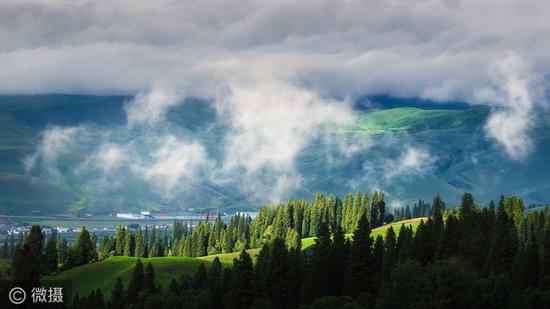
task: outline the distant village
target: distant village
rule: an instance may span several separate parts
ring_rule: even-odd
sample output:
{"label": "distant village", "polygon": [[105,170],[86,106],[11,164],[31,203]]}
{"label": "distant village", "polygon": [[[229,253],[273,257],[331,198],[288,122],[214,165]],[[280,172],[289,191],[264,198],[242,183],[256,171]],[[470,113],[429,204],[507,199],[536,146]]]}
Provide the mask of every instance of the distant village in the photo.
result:
{"label": "distant village", "polygon": [[[183,215],[153,214],[149,211],[142,211],[139,213],[117,213],[108,217],[95,217],[91,215],[87,215],[81,219],[97,222],[93,219],[101,220],[105,220],[105,226],[86,226],[86,229],[97,234],[105,234],[114,233],[116,225],[125,225],[131,228],[136,228],[140,225],[145,225],[162,230],[172,228],[173,223],[166,221],[173,220],[177,220],[188,221],[189,226],[194,226],[200,221],[209,219],[213,220],[217,218],[218,214],[207,213]],[[60,225],[59,221],[67,220],[67,222],[81,217],[55,216],[56,224],[51,225],[43,224],[42,229],[45,234],[52,234],[53,232],[61,234],[78,234],[82,227],[75,227],[74,224]],[[13,235],[22,235],[30,231],[31,224],[25,222],[25,218],[9,222],[4,222],[0,221],[0,236]],[[220,213],[221,219],[225,221],[236,214]],[[257,215],[257,212],[240,212],[237,214],[244,214],[253,218]],[[41,217],[29,217],[29,219],[36,219]],[[142,220],[149,221],[145,223],[140,221]],[[117,224],[112,224],[114,220]]]}

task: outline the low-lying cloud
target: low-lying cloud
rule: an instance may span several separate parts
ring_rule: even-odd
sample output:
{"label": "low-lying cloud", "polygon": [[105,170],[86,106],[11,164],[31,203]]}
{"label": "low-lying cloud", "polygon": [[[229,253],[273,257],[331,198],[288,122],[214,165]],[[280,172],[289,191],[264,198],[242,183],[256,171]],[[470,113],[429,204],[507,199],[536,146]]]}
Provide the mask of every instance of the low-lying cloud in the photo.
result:
{"label": "low-lying cloud", "polygon": [[74,140],[78,134],[83,132],[84,128],[80,127],[71,127],[49,126],[42,134],[42,138],[34,153],[24,158],[23,162],[27,173],[34,169],[38,162],[41,162],[47,171],[51,176],[57,177],[59,174],[57,167],[57,160],[60,156],[71,152],[71,147]]}
{"label": "low-lying cloud", "polygon": [[375,161],[369,161],[365,162],[363,167],[366,177],[372,181],[378,180],[378,185],[385,185],[390,183],[397,178],[420,177],[431,172],[434,167],[434,165],[436,158],[430,154],[427,150],[417,147],[406,145],[398,155],[394,157],[383,158]]}
{"label": "low-lying cloud", "polygon": [[489,136],[497,140],[503,147],[510,158],[517,160],[523,159],[531,152],[533,144],[529,135],[529,131],[535,124],[534,117],[531,112],[534,107],[534,98],[539,94],[536,82],[536,77],[531,73],[531,69],[524,59],[517,54],[511,53],[506,57],[499,60],[494,65],[491,75],[496,86],[493,88],[485,89],[480,95],[487,95],[487,100],[496,104],[491,115],[488,118],[485,128]]}

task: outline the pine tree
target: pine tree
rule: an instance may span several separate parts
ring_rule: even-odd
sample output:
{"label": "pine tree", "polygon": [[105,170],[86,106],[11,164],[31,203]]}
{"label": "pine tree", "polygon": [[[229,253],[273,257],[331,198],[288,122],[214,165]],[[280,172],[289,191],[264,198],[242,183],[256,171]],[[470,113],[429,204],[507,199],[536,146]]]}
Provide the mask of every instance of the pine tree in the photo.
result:
{"label": "pine tree", "polygon": [[330,233],[327,224],[322,224],[319,229],[317,238],[315,238],[315,249],[312,254],[310,271],[307,293],[308,298],[312,300],[314,299],[333,294],[332,285],[334,275],[332,266],[333,261],[331,257],[332,251],[332,242]]}
{"label": "pine tree", "polygon": [[144,256],[145,248],[145,242],[142,233],[141,227],[139,227],[136,229],[135,236],[135,252],[134,256],[139,259],[140,258]]}
{"label": "pine tree", "polygon": [[417,229],[414,239],[415,245],[415,256],[420,264],[420,265],[425,266],[433,261],[435,253],[435,243],[432,238],[432,222],[430,217],[425,224],[422,219]]}
{"label": "pine tree", "polygon": [[206,288],[207,284],[207,279],[208,281],[206,269],[203,263],[201,263],[197,269],[197,270],[194,277],[194,281],[193,285],[196,290],[202,290]]}
{"label": "pine tree", "polygon": [[208,286],[212,295],[212,302],[213,300],[212,308],[223,308],[223,301],[222,278],[222,265],[219,258],[215,257],[210,267],[208,274]]}
{"label": "pine tree", "polygon": [[254,272],[250,255],[244,250],[242,250],[239,259],[234,259],[231,277],[230,292],[228,299],[229,299],[229,308],[249,308],[256,294],[254,283]]}
{"label": "pine tree", "polygon": [[[264,288],[266,288],[265,294],[270,302],[277,307],[282,308],[288,308],[288,267],[289,269],[288,260],[288,251],[284,242],[282,239],[277,238],[272,241],[267,274],[267,279],[268,285]],[[321,225],[326,227],[326,223]]]}
{"label": "pine tree", "polygon": [[503,199],[500,200],[497,213],[489,247],[488,258],[488,264],[491,271],[496,274],[499,274],[511,269],[515,257],[517,253],[518,244],[517,237],[517,233],[513,222],[509,217],[506,211]]}
{"label": "pine tree", "polygon": [[105,300],[102,290],[99,288],[97,288],[95,294],[95,299],[94,304],[95,302],[95,308],[102,309],[103,309],[106,307]]}
{"label": "pine tree", "polygon": [[444,230],[443,211],[443,203],[440,197],[439,192],[434,199],[433,204],[433,218],[432,233],[439,239],[442,235]]}
{"label": "pine tree", "polygon": [[129,229],[127,229],[125,234],[124,241],[125,239],[124,248],[124,256],[135,256],[135,251],[134,253],[135,247],[135,240],[134,236]]}
{"label": "pine tree", "polygon": [[451,214],[447,218],[445,224],[445,228],[443,234],[443,239],[440,247],[438,252],[438,257],[442,259],[447,258],[458,255],[458,244],[460,240],[461,231],[460,227],[459,222],[455,215]]}
{"label": "pine tree", "polygon": [[55,235],[52,235],[52,236],[49,240],[46,246],[45,252],[44,271],[45,274],[48,274],[56,272],[58,268],[58,255]]}
{"label": "pine tree", "polygon": [[259,294],[264,294],[266,287],[268,283],[267,278],[270,256],[270,247],[268,244],[264,244],[261,249],[256,259],[255,272],[255,284],[258,288]]}
{"label": "pine tree", "polygon": [[358,222],[362,215],[363,199],[362,194],[359,190],[358,192],[356,192],[352,214],[353,218],[351,227],[353,231],[356,227]]}
{"label": "pine tree", "polygon": [[373,252],[373,258],[374,272],[377,276],[381,273],[383,266],[383,262],[385,250],[385,246],[384,241],[382,235],[378,235],[374,243]]}
{"label": "pine tree", "polygon": [[145,272],[144,279],[144,289],[149,293],[154,294],[156,291],[156,287],[155,272],[152,263],[148,262]]}
{"label": "pine tree", "polygon": [[345,280],[345,289],[350,296],[357,296],[363,292],[372,293],[375,287],[374,284],[374,264],[372,250],[372,239],[370,236],[371,228],[366,216],[362,216],[354,233],[353,240],[347,262]]}
{"label": "pine tree", "polygon": [[526,243],[521,249],[515,261],[514,270],[516,281],[524,288],[530,287],[532,288],[537,287],[540,274],[539,265],[540,267],[539,253],[534,232],[534,227],[531,225],[526,236]]}
{"label": "pine tree", "polygon": [[342,291],[345,281],[345,262],[347,258],[349,249],[345,239],[345,235],[341,227],[339,225],[334,233],[330,257],[331,261],[330,269],[332,274],[330,283],[332,292],[335,295],[341,295],[343,291]]}
{"label": "pine tree", "polygon": [[353,199],[351,193],[347,193],[345,196],[344,201],[343,215],[342,219],[343,223],[343,228],[346,233],[352,232],[353,231],[352,227],[353,217]]}
{"label": "pine tree", "polygon": [[94,250],[90,235],[87,229],[83,227],[75,244],[71,262],[70,265],[75,266],[86,264],[94,260],[97,255]]}
{"label": "pine tree", "polygon": [[541,247],[541,282],[544,287],[550,287],[550,215],[546,215],[544,230]]}
{"label": "pine tree", "polygon": [[179,294],[179,287],[177,282],[175,278],[172,278],[172,279],[169,285],[169,291],[177,295]]}
{"label": "pine tree", "polygon": [[61,238],[59,242],[59,263],[63,264],[64,262],[65,264],[66,260],[68,252],[68,244],[66,239],[65,238]]}
{"label": "pine tree", "polygon": [[130,304],[136,302],[137,300],[138,293],[144,290],[144,274],[143,265],[140,259],[138,259],[132,273],[128,286],[126,293],[126,303]]}
{"label": "pine tree", "polygon": [[125,240],[124,242],[125,231],[124,227],[118,226],[115,231],[115,255],[124,255],[124,246]]}
{"label": "pine tree", "polygon": [[303,295],[303,283],[305,275],[305,271],[304,270],[305,266],[301,254],[301,250],[297,249],[290,249],[289,254],[288,279],[288,308],[299,308],[302,302]]}
{"label": "pine tree", "polygon": [[117,277],[115,283],[115,284],[111,292],[111,298],[109,304],[109,308],[112,309],[122,309],[124,306],[125,302],[124,289],[122,281],[120,277]]}
{"label": "pine tree", "polygon": [[398,253],[396,236],[392,226],[390,226],[387,231],[385,241],[385,252],[383,261],[382,272],[383,276],[387,279],[397,263],[398,259]]}

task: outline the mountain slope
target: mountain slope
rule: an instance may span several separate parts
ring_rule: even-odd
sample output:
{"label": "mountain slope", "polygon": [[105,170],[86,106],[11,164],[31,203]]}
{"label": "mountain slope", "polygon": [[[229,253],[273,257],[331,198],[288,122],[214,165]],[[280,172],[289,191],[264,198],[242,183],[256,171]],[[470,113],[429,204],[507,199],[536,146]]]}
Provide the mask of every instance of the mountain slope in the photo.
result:
{"label": "mountain slope", "polygon": [[[128,129],[124,105],[128,97],[104,97],[52,95],[48,96],[0,96],[0,213],[7,214],[110,213],[146,209],[156,212],[186,212],[189,207],[199,211],[220,211],[255,210],[264,202],[274,188],[270,186],[253,186],[255,182],[277,185],[270,170],[260,171],[250,186],[243,183],[244,172],[237,170],[226,179],[216,174],[223,168],[217,163],[224,160],[224,148],[228,131],[227,124],[219,120],[215,108],[205,102],[194,101],[172,107],[159,128]],[[391,108],[384,109],[385,101],[374,105],[378,109],[357,108],[355,123],[334,130],[322,128],[299,153],[293,166],[301,183],[285,197],[312,198],[316,192],[333,192],[341,194],[347,191],[383,189],[390,204],[406,204],[421,198],[430,200],[438,191],[448,203],[457,203],[463,191],[471,191],[481,204],[504,194],[517,194],[532,202],[550,202],[550,143],[549,112],[539,110],[536,121],[537,126],[530,133],[534,145],[533,152],[523,161],[510,160],[498,144],[485,135],[484,125],[490,111],[486,108],[461,106],[439,110],[437,105],[426,105],[427,109],[417,108],[423,104],[417,100],[388,104]],[[172,185],[170,177],[147,179],[147,170],[155,167],[152,163],[162,146],[161,141],[167,136],[173,136],[184,143],[199,143],[208,155],[209,171],[197,170],[198,176],[179,181],[168,193],[159,184]],[[121,162],[132,162],[123,167],[95,166],[93,160],[103,145],[113,145],[126,150]],[[46,132],[70,134],[77,131],[66,140],[58,136],[48,137],[59,143],[55,156],[51,155]],[[161,170],[164,174],[172,175],[170,170]]]}

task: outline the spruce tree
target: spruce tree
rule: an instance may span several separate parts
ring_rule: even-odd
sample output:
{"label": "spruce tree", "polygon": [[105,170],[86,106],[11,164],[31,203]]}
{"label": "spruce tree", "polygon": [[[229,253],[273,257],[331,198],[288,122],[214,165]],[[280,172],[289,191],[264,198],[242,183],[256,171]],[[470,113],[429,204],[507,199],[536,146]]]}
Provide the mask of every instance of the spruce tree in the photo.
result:
{"label": "spruce tree", "polygon": [[331,256],[332,252],[332,242],[330,233],[327,224],[322,224],[319,229],[315,242],[314,250],[311,259],[310,273],[307,292],[308,299],[312,300],[324,296],[333,295],[332,284],[334,275],[333,273],[334,269],[332,265],[333,261]]}
{"label": "spruce tree", "polygon": [[444,230],[443,211],[443,203],[440,197],[439,192],[434,199],[433,204],[433,217],[432,219],[433,223],[432,228],[432,232],[438,239],[443,236],[442,235]]}
{"label": "spruce tree", "polygon": [[90,235],[87,229],[83,227],[75,244],[72,257],[72,265],[75,266],[86,264],[94,260],[97,255],[94,250]]}
{"label": "spruce tree", "polygon": [[125,231],[124,227],[118,226],[115,231],[115,255],[124,255],[124,246],[125,242],[124,241]]}
{"label": "spruce tree", "polygon": [[517,253],[518,244],[517,237],[517,233],[512,219],[511,219],[506,211],[503,199],[501,199],[498,207],[494,226],[489,246],[488,259],[488,266],[492,273],[499,274],[511,269],[514,260]]}
{"label": "spruce tree", "polygon": [[[288,273],[289,265],[288,263],[289,259],[287,247],[282,239],[277,238],[272,241],[269,262],[267,272],[267,286],[265,286],[265,294],[270,302],[277,307],[282,308],[288,308]],[[320,225],[326,227],[326,223]]]}
{"label": "spruce tree", "polygon": [[256,285],[258,288],[260,294],[264,293],[267,283],[267,276],[269,264],[270,256],[270,247],[268,244],[264,244],[261,249],[256,259],[255,272]]}
{"label": "spruce tree", "polygon": [[397,242],[395,233],[392,226],[390,226],[387,231],[385,239],[385,250],[382,269],[382,274],[385,279],[389,278],[390,273],[394,268],[397,263],[398,257]]}
{"label": "spruce tree", "polygon": [[204,263],[201,263],[197,269],[193,281],[193,287],[197,290],[202,290],[206,288],[208,279],[207,276],[206,267],[205,269]]}
{"label": "spruce tree", "polygon": [[58,254],[55,235],[52,235],[52,236],[49,240],[46,246],[45,252],[44,271],[45,274],[48,274],[56,272],[58,268]]}
{"label": "spruce tree", "polygon": [[68,244],[66,239],[64,238],[62,238],[59,247],[59,262],[63,264],[65,263],[67,258],[68,252]]}
{"label": "spruce tree", "polygon": [[136,229],[135,236],[135,252],[134,256],[139,259],[140,258],[144,256],[145,246],[145,242],[142,233],[141,227],[139,227]]}
{"label": "spruce tree", "polygon": [[331,288],[331,294],[337,295],[341,295],[343,291],[342,291],[345,281],[345,269],[346,265],[345,262],[347,258],[349,249],[347,243],[345,239],[345,235],[341,227],[339,225],[334,233],[330,257],[331,261],[330,266],[331,280],[330,284]]}
{"label": "spruce tree", "polygon": [[385,250],[385,246],[384,241],[382,235],[378,235],[374,243],[373,252],[373,259],[374,271],[377,276],[381,273],[383,266],[383,261]]}
{"label": "spruce tree", "polygon": [[540,263],[538,247],[534,233],[534,227],[530,225],[529,230],[526,236],[526,242],[519,252],[515,261],[514,270],[516,281],[521,287],[525,288],[529,287],[533,288],[537,287],[540,276]]}
{"label": "spruce tree", "polygon": [[126,293],[126,303],[135,303],[137,300],[138,293],[144,290],[144,272],[143,265],[140,259],[138,259],[134,268],[132,272],[131,279],[130,279]]}
{"label": "spruce tree", "polygon": [[353,240],[347,262],[345,280],[345,289],[350,296],[357,296],[363,292],[370,293],[374,292],[374,274],[374,265],[372,249],[373,240],[370,236],[371,228],[366,216],[362,216],[354,233]]}
{"label": "spruce tree", "polygon": [[223,308],[223,301],[222,278],[222,265],[219,258],[215,257],[210,267],[208,274],[208,286],[211,292],[212,296],[212,303],[213,301],[212,307],[217,308]]}
{"label": "spruce tree", "polygon": [[144,288],[147,292],[152,294],[156,292],[156,285],[155,272],[152,263],[148,262],[145,272],[144,279]]}
{"label": "spruce tree", "polygon": [[412,230],[407,228],[403,223],[400,228],[399,236],[397,242],[398,260],[399,264],[414,258],[414,240]]}
{"label": "spruce tree", "polygon": [[245,250],[242,250],[238,259],[234,259],[233,266],[231,273],[231,283],[229,289],[230,291],[228,301],[229,308],[233,308],[237,309],[242,308],[249,308],[251,305],[256,295],[256,290],[254,284],[254,272],[251,257]]}
{"label": "spruce tree", "polygon": [[124,289],[122,281],[120,277],[117,277],[115,283],[115,284],[111,292],[111,298],[109,304],[109,308],[112,309],[122,309],[124,306],[125,302]]}
{"label": "spruce tree", "polygon": [[541,282],[544,287],[550,287],[550,216],[546,215],[544,230],[541,247]]}

